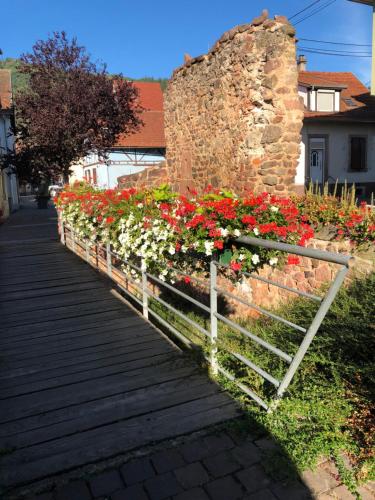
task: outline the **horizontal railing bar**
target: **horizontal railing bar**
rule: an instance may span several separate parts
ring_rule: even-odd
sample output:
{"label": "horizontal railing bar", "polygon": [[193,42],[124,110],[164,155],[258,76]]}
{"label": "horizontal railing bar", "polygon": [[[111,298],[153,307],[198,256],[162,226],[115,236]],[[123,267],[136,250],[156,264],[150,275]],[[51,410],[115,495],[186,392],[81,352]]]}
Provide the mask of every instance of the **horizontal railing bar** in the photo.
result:
{"label": "horizontal railing bar", "polygon": [[275,387],[279,387],[280,383],[280,382],[267,372],[253,363],[245,357],[238,353],[236,353],[232,351],[228,351],[228,352],[239,360],[241,361],[265,379],[272,383]]}
{"label": "horizontal railing bar", "polygon": [[154,311],[150,308],[149,307],[148,312],[151,314],[156,317],[158,321],[171,331],[186,345],[191,349],[194,348],[194,344],[169,323],[159,316],[159,314]]}
{"label": "horizontal railing bar", "polygon": [[307,330],[304,328],[279,316],[249,302],[223,289],[215,287],[216,291],[224,295],[226,295],[238,301],[247,306],[252,308],[261,313],[268,316],[289,326],[304,333],[306,333]]}
{"label": "horizontal railing bar", "polygon": [[223,368],[219,365],[218,367],[218,371],[223,375],[226,377],[236,385],[251,398],[266,410],[268,410],[268,405],[254,392],[246,386],[240,382],[236,380],[234,376],[233,376]]}
{"label": "horizontal railing bar", "polygon": [[220,320],[236,329],[260,345],[277,355],[286,361],[286,362],[291,363],[293,358],[276,347],[273,346],[256,335],[250,332],[244,328],[218,313],[215,313],[215,316]]}
{"label": "horizontal railing bar", "polygon": [[189,318],[185,315],[163,300],[154,294],[147,288],[146,288],[145,292],[151,297],[163,305],[183,319],[185,321],[190,324],[196,328],[202,333],[207,336],[210,337],[210,333],[193,320]]}
{"label": "horizontal railing bar", "polygon": [[[321,302],[323,298],[299,290],[267,279],[245,271],[241,271],[241,275],[242,274],[249,277],[272,285],[289,291],[297,294],[304,297]],[[215,261],[216,266],[224,267],[230,269],[230,265]]]}
{"label": "horizontal railing bar", "polygon": [[267,240],[259,238],[243,236],[234,240],[235,243],[239,243],[243,245],[254,246],[276,250],[320,260],[348,266],[349,262],[352,257],[347,255],[343,255],[325,251],[293,245],[272,240]]}
{"label": "horizontal railing bar", "polygon": [[182,271],[177,268],[171,266],[171,267],[168,268],[171,269],[182,275],[189,277],[191,280],[196,282],[206,287],[209,287],[209,282],[202,280],[192,276],[192,275]]}
{"label": "horizontal railing bar", "polygon": [[141,307],[143,304],[143,302],[141,300],[128,290],[120,285],[116,283],[118,287],[119,288],[124,292],[132,299],[136,301]]}
{"label": "horizontal railing bar", "polygon": [[286,290],[297,294],[304,297],[320,302],[322,301],[322,298],[318,296],[290,287],[287,286],[277,282],[272,281],[254,274],[255,273],[250,273],[243,271],[240,272],[243,274],[249,277],[266,283]]}
{"label": "horizontal railing bar", "polygon": [[114,272],[117,272],[123,276],[125,280],[129,281],[129,282],[137,288],[141,290],[142,286],[141,283],[136,282],[133,278],[131,278],[121,270],[115,267],[111,267]]}
{"label": "horizontal railing bar", "polygon": [[146,274],[150,279],[154,280],[172,291],[177,294],[181,296],[199,307],[209,313],[211,309],[193,298],[177,289],[153,275],[146,273]]}

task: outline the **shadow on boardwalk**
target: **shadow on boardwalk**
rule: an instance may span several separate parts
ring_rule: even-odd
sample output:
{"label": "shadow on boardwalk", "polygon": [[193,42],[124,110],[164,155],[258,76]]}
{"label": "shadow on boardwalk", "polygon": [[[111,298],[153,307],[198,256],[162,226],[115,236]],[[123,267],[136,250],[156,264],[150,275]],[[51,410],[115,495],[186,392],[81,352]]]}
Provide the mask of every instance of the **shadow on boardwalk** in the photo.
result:
{"label": "shadow on boardwalk", "polygon": [[[20,497],[34,488],[55,490],[39,498],[50,499],[83,500],[92,498],[161,499],[165,498],[229,500],[233,498],[310,498],[310,492],[299,482],[284,486],[282,470],[274,480],[263,469],[264,451],[274,446],[271,441],[250,436],[239,438],[229,431],[231,420],[239,416],[239,410],[234,401],[201,370],[189,357],[124,303],[95,271],[58,243],[56,229],[56,214],[53,209],[37,210],[28,202],[0,228],[0,458],[0,482],[4,498]],[[92,478],[92,472],[110,470]]]}

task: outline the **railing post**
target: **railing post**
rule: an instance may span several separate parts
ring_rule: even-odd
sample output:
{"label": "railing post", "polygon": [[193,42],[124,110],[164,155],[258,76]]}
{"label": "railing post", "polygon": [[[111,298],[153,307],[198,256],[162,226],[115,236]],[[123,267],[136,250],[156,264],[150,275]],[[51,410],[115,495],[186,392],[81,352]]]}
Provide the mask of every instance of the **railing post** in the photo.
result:
{"label": "railing post", "polygon": [[66,244],[65,237],[65,227],[63,219],[61,215],[60,216],[60,240],[61,244],[65,245]]}
{"label": "railing post", "polygon": [[143,310],[143,314],[146,319],[148,319],[148,303],[147,284],[147,275],[145,271],[142,271],[142,296]]}
{"label": "railing post", "polygon": [[218,375],[217,350],[218,322],[216,315],[217,311],[217,267],[213,258],[210,263],[210,328],[211,350],[211,355],[210,360],[211,364],[211,368],[214,375]]}
{"label": "railing post", "polygon": [[73,228],[71,230],[72,251],[75,253],[76,253],[76,249],[75,236],[75,232]]}
{"label": "railing post", "polygon": [[86,256],[86,260],[89,264],[90,262],[90,258],[89,245],[87,241],[85,241],[85,246]]}
{"label": "railing post", "polygon": [[106,253],[107,269],[107,273],[109,277],[112,277],[112,263],[110,249],[110,244],[111,243],[107,242],[106,247]]}

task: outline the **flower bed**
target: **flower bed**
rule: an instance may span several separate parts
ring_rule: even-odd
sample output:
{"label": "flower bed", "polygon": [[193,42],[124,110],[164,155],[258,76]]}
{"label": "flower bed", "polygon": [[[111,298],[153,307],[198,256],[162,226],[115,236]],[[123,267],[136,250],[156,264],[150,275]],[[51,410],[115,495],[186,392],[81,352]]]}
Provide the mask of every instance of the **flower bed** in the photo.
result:
{"label": "flower bed", "polygon": [[265,265],[298,264],[298,258],[294,256],[285,257],[277,251],[257,248],[252,249],[236,248],[231,242],[241,236],[255,236],[303,246],[313,235],[313,230],[293,200],[264,193],[257,195],[251,194],[241,199],[230,192],[208,189],[201,197],[194,193],[189,197],[177,195],[166,186],[151,190],[137,191],[133,189],[97,191],[84,184],[79,184],[60,193],[56,201],[63,220],[75,228],[80,237],[105,244],[109,242],[116,253],[127,260],[137,257],[143,270],[157,274],[162,280],[175,278],[172,266],[191,272],[196,269],[198,256],[202,271],[214,252],[218,253],[223,263],[227,263],[233,272],[257,270]]}

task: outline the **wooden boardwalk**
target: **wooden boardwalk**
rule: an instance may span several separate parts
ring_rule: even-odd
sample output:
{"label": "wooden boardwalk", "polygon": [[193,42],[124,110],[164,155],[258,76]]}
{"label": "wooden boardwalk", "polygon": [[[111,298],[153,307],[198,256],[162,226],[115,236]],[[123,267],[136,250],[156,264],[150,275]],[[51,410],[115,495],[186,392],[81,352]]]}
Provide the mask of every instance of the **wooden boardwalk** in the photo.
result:
{"label": "wooden boardwalk", "polygon": [[[119,455],[155,442],[185,434],[236,416],[239,412],[232,400],[167,339],[114,295],[110,287],[96,272],[60,244],[51,221],[54,213],[43,214],[43,221],[33,209],[25,210],[0,228],[0,481],[2,488],[12,488]],[[27,226],[27,239],[22,239],[22,229]]]}

